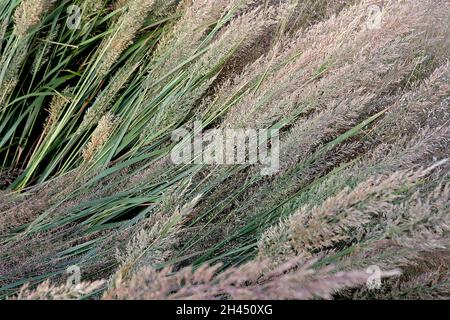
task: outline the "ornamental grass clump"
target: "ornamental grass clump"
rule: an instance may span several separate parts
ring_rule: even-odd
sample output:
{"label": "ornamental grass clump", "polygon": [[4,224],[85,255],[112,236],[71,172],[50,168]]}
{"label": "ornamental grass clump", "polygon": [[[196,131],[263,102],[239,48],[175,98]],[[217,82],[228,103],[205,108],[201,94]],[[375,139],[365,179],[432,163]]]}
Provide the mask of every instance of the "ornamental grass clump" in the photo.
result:
{"label": "ornamental grass clump", "polygon": [[[8,0],[0,2],[0,298],[22,299],[449,299],[450,242],[449,229],[450,163],[450,119],[449,2],[444,0],[373,1],[369,0],[169,0],[68,1]],[[207,138],[211,130],[275,129],[279,142],[262,138],[257,145],[277,157],[278,169],[265,176],[264,161],[207,164],[197,151],[180,163],[173,161],[173,152],[181,150],[174,133],[187,132],[182,147],[193,137]],[[368,271],[379,267],[383,289],[368,290]],[[78,266],[82,272],[82,283],[67,287],[67,267]],[[74,27],[69,4],[81,10],[80,23]],[[202,142],[208,152],[214,147]]]}

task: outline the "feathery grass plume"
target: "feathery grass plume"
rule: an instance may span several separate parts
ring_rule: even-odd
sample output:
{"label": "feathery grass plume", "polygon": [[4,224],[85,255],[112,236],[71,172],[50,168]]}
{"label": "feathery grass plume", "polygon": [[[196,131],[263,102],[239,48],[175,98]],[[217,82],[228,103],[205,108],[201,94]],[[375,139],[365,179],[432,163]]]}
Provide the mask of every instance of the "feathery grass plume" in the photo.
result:
{"label": "feathery grass plume", "polygon": [[[29,48],[27,43],[21,41],[17,46],[15,50],[14,54],[7,64],[8,56],[3,54],[0,59],[0,66],[6,69],[4,74],[0,82],[0,110],[5,109],[5,103],[8,99],[9,96],[13,91],[19,81],[19,72],[26,57],[27,57]],[[2,71],[0,68],[0,72]]]}
{"label": "feathery grass plume", "polygon": [[39,24],[42,17],[53,5],[56,0],[23,0],[16,9],[13,16],[14,26],[13,32],[18,38],[14,45],[7,48],[0,58],[0,103],[4,108],[3,104],[8,101],[8,97],[14,89],[19,80],[19,71],[28,53],[29,47],[29,43],[22,39],[28,34],[29,30],[35,27]]}
{"label": "feathery grass plume", "polygon": [[59,117],[60,117],[61,113],[66,105],[66,104],[70,102],[70,98],[67,98],[67,95],[70,93],[71,89],[67,88],[61,93],[56,94],[52,99],[50,103],[50,107],[48,111],[49,114],[45,122],[43,132],[44,136],[48,134],[54,125],[56,125]]}
{"label": "feathery grass plume", "polygon": [[[98,231],[86,235],[87,228],[76,224],[72,223],[62,227],[53,227],[49,226],[50,230],[27,235],[22,235],[16,241],[0,246],[0,270],[5,277],[0,280],[0,286],[10,285],[9,290],[2,290],[0,296],[17,291],[23,283],[11,279],[20,279],[24,273],[33,285],[40,283],[36,278],[47,274],[47,279],[51,279],[52,283],[56,285],[65,283],[67,279],[66,268],[77,264],[82,269],[84,281],[93,281],[109,277],[117,266],[114,260],[114,249],[118,245],[110,240],[108,245],[113,245],[112,253],[108,258],[106,254],[111,247],[94,246],[95,250],[102,250],[94,257],[87,259],[92,253],[91,245],[83,245],[87,243],[94,243],[99,239],[114,237],[120,242],[126,238],[116,237],[116,230]],[[85,255],[72,250],[82,244],[84,250],[88,250]],[[65,254],[70,252],[74,254]]]}
{"label": "feathery grass plume", "polygon": [[[412,38],[403,40],[404,25],[395,27],[398,12],[393,8],[386,20],[389,32],[384,31],[383,40],[376,44],[372,43],[371,32],[364,31],[365,12],[364,7],[356,6],[343,13],[344,17],[338,17],[336,21],[343,20],[341,27],[345,32],[338,29],[336,36],[327,40],[332,43],[331,48],[336,47],[333,43],[334,38],[338,38],[341,48],[333,59],[336,71],[329,69],[330,75],[317,77],[317,70],[321,70],[320,63],[316,64],[316,69],[309,69],[314,60],[325,52],[329,54],[333,49],[322,50],[308,49],[315,54],[306,54],[307,60],[303,62],[293,62],[289,67],[297,63],[304,66],[298,70],[304,73],[307,68],[312,72],[301,77],[286,67],[277,81],[270,79],[259,87],[260,92],[248,96],[227,115],[234,117],[225,119],[226,125],[242,123],[250,121],[255,125],[272,124],[284,115],[284,107],[288,111],[297,106],[303,107],[307,116],[306,108],[327,109],[321,113],[304,118],[290,131],[288,136],[283,139],[281,156],[282,172],[303,161],[322,145],[332,140],[371,114],[378,111],[385,105],[394,102],[398,95],[389,96],[386,92],[390,92],[392,87],[398,86],[417,65],[414,61],[406,66],[404,62],[421,47]],[[268,183],[265,193],[253,194],[247,197],[245,214],[256,210],[265,211],[286,198],[298,182],[293,176],[291,179],[285,179],[276,184]],[[352,36],[355,42],[367,43],[361,46],[351,43],[347,46],[339,33],[343,33],[349,36],[349,31],[360,33],[356,37]],[[405,18],[416,13],[416,6],[404,4],[408,7],[400,9]],[[321,25],[309,32],[316,35],[318,30],[328,37],[327,32]],[[274,94],[272,83],[282,83],[284,87]],[[427,18],[420,15],[418,21],[412,20],[418,27],[422,27],[422,20]],[[350,51],[353,55],[354,64],[348,64]],[[254,112],[249,112],[246,106],[255,107]],[[289,83],[293,84],[294,95],[289,89]],[[263,103],[267,105],[268,112],[264,114]],[[356,16],[361,17],[356,23],[352,18]],[[217,193],[224,194],[223,185]],[[263,89],[268,92],[264,98],[261,93],[266,94]],[[284,101],[278,95],[285,95]],[[337,86],[336,82],[346,84]],[[433,48],[427,48],[431,54]],[[302,61],[303,55],[297,60]],[[374,77],[380,78],[374,82]],[[311,77],[317,81],[310,81]],[[398,64],[388,63],[394,61]],[[239,112],[234,114],[234,109]]]}
{"label": "feathery grass plume", "polygon": [[[377,141],[376,143],[370,142],[367,146],[373,146],[379,143],[391,141],[398,141],[402,135],[416,133],[418,129],[424,126],[432,126],[437,127],[445,124],[448,120],[449,115],[442,103],[446,95],[448,95],[448,67],[445,65],[436,70],[424,84],[412,91],[394,98],[394,104],[388,107],[385,119],[381,120],[369,134],[372,141]],[[414,150],[409,153],[409,163],[419,164],[418,160],[423,161],[429,158],[425,154],[426,149],[429,154],[438,155],[438,147],[446,140],[441,138],[443,131],[439,134],[428,131],[428,143],[423,143]],[[328,124],[333,123],[335,118],[338,118],[345,112],[342,110],[336,113],[338,116],[331,119],[318,121],[325,126],[319,130],[317,125],[313,125],[314,129],[308,126],[314,123],[314,118],[310,118],[302,122],[299,126],[305,133],[314,132],[311,137],[315,139],[321,136],[317,132],[325,134],[330,130]],[[345,187],[347,181],[355,180],[356,175],[354,166],[345,173],[340,171],[341,178],[337,177],[338,182],[344,184],[341,188]],[[387,162],[386,154],[380,154],[380,158],[373,161],[366,158],[364,163],[360,167],[370,168],[376,164],[378,165],[383,162]],[[316,146],[316,143],[311,143],[311,139],[297,133],[291,139],[299,140],[306,145]],[[403,157],[391,155],[391,161],[395,159],[399,162],[405,164],[407,152]],[[283,159],[282,164],[288,164],[292,156],[281,155]],[[307,148],[301,154],[306,155],[310,153],[312,149]],[[358,106],[350,107],[351,110],[357,110],[361,106],[357,102]],[[282,145],[292,148],[292,143],[288,144],[283,143]],[[435,137],[436,142],[430,143],[431,137]],[[260,197],[252,193],[252,197],[259,199]],[[415,138],[415,143],[424,140]],[[291,153],[293,149],[285,148]],[[414,128],[407,128],[413,124]],[[345,120],[340,123],[349,123]],[[431,145],[436,147],[431,149]],[[340,190],[337,186],[335,190]],[[439,140],[443,141],[436,144]],[[272,189],[275,186],[271,184]],[[314,195],[315,191],[310,193]],[[261,207],[267,207],[266,204]],[[402,150],[397,147],[398,151]]]}
{"label": "feathery grass plume", "polygon": [[358,2],[358,0],[304,0],[300,1],[292,1],[295,6],[295,10],[289,16],[289,18],[286,22],[284,27],[286,32],[291,33],[295,33],[299,29],[305,29],[312,26],[315,22],[324,18],[332,16],[334,14],[338,13],[345,7]]}
{"label": "feathery grass plume", "polygon": [[418,86],[402,95],[400,99],[390,106],[385,119],[381,121],[374,133],[374,138],[385,142],[394,141],[400,136],[415,134],[426,125],[433,128],[437,128],[450,120],[450,116],[448,113],[448,98],[450,94],[450,62],[447,62],[435,69],[431,75],[427,78]]}
{"label": "feathery grass plume", "polygon": [[[195,1],[181,1],[175,14],[182,16],[167,33],[164,33],[154,53],[154,62],[151,66],[149,74],[143,84],[144,96],[143,102],[152,101],[158,97],[161,91],[165,91],[172,81],[179,81],[182,75],[186,75],[187,70],[183,72],[181,68],[185,66],[186,69],[201,56],[213,40],[217,33],[228,21],[234,17],[236,13],[240,8],[245,7],[245,3],[251,0],[222,0],[213,2],[208,0],[197,0]],[[184,82],[189,81],[191,90],[185,89],[183,93],[194,93],[198,90],[193,86],[198,82],[202,83],[214,77],[217,70],[205,78],[196,79],[195,74],[186,80],[186,76]],[[152,131],[149,124],[141,136],[141,140],[144,140],[148,133]],[[205,74],[218,65],[208,66],[209,70],[204,71]],[[218,57],[215,61],[220,61],[222,57]],[[141,109],[142,109],[149,103],[145,103]],[[141,110],[142,112],[147,113],[147,110]],[[166,70],[171,70],[168,75]],[[162,109],[160,113],[166,113]],[[173,105],[176,103],[172,102],[169,104]],[[147,119],[144,123],[148,123]]]}
{"label": "feathery grass plume", "polygon": [[[277,25],[278,32],[273,31],[270,37],[264,37],[263,41],[264,45],[258,44],[257,47],[259,52],[250,54],[251,59],[246,58],[242,61],[252,63],[247,65],[242,69],[238,68],[235,76],[220,82],[214,93],[214,99],[208,98],[203,101],[203,106],[200,108],[205,118],[213,117],[219,114],[226,114],[223,126],[234,127],[243,125],[246,121],[240,121],[243,114],[241,106],[247,101],[246,96],[250,96],[254,99],[247,99],[249,101],[258,99],[262,95],[266,95],[264,89],[258,90],[268,81],[273,84],[277,81],[271,82],[270,77],[275,73],[285,74],[292,72],[292,68],[287,68],[288,62],[294,58],[305,49],[298,48],[293,49],[292,43],[297,43],[299,39],[303,39],[304,35],[296,29],[300,26],[295,26],[294,16],[305,21],[305,23],[313,25],[337,13],[342,9],[340,5],[336,6],[336,1],[327,1],[326,6],[330,6],[329,13],[322,15],[307,15],[303,17],[305,9],[303,6],[304,1],[295,3],[294,0],[294,6],[287,6],[284,13],[280,12],[279,21]],[[279,100],[275,96],[271,97],[267,95],[266,99]],[[295,31],[299,34],[293,37],[288,34]],[[349,2],[344,2],[343,6],[349,5]],[[261,58],[257,55],[265,53]],[[226,113],[230,107],[230,112]],[[244,98],[243,102],[239,101]],[[252,93],[250,91],[253,86]]]}
{"label": "feathery grass plume", "polygon": [[13,19],[15,24],[14,27],[14,32],[17,36],[22,37],[26,36],[29,31],[40,23],[43,16],[53,5],[55,2],[55,0],[22,0],[14,13]]}
{"label": "feathery grass plume", "polygon": [[104,2],[100,0],[88,0],[84,2],[85,9],[88,15],[89,14],[95,14],[105,6]]}
{"label": "feathery grass plume", "polygon": [[[422,129],[415,132],[409,131],[410,135],[403,138],[398,138],[392,143],[384,143],[379,139],[380,144],[372,150],[369,151],[359,159],[349,166],[344,169],[339,170],[311,188],[305,191],[285,205],[280,208],[280,216],[286,216],[296,209],[307,204],[311,207],[316,207],[321,206],[326,199],[330,199],[336,196],[343,189],[350,187],[352,188],[360,183],[362,183],[374,175],[384,175],[393,174],[400,170],[413,170],[419,166],[428,167],[435,163],[435,159],[441,159],[449,156],[448,149],[450,134],[450,129],[446,126],[432,130],[428,129]],[[432,171],[426,180],[435,181],[439,181],[448,175],[448,164],[443,164]],[[392,135],[388,135],[384,139],[390,141]],[[407,123],[409,117],[402,117]],[[403,125],[401,121],[397,123],[400,127]],[[373,140],[369,139],[372,145]],[[410,108],[414,112],[415,108]],[[395,133],[392,137],[395,139]],[[411,198],[408,202],[412,202]]]}
{"label": "feathery grass plume", "polygon": [[169,13],[173,13],[177,7],[180,1],[181,0],[155,0],[154,9],[152,12],[152,15],[158,17],[166,17]]}
{"label": "feathery grass plume", "polygon": [[[426,2],[419,9],[417,2],[393,3],[384,8],[383,27],[379,30],[366,29],[366,10],[367,2],[361,4],[342,11],[340,15],[299,34],[296,40],[287,42],[288,46],[273,58],[271,64],[286,60],[297,53],[298,57],[269,77],[261,85],[256,92],[244,98],[239,105],[231,109],[224,122],[241,125],[249,121],[270,125],[282,117],[287,116],[296,108],[303,107],[305,114],[314,107],[328,106],[327,98],[333,100],[341,91],[343,96],[359,84],[369,86],[383,94],[397,83],[401,83],[417,66],[414,56],[421,52],[432,56],[438,47],[442,47],[444,43],[436,41],[426,42],[421,31],[434,29],[435,39],[439,39],[446,33],[441,25],[431,26],[426,24],[429,18],[425,13],[428,8]],[[446,5],[432,7],[432,15],[440,17]],[[404,17],[404,24],[399,25],[397,19],[400,15]],[[378,81],[372,81],[373,76],[379,77]],[[352,37],[352,42],[344,41]],[[409,35],[412,33],[417,33],[417,36]],[[393,60],[398,63],[389,64]],[[372,37],[376,36],[377,41]]]}
{"label": "feathery grass plume", "polygon": [[205,265],[194,271],[189,267],[176,272],[172,275],[172,268],[168,267],[159,272],[151,268],[144,268],[129,281],[105,295],[103,299],[114,299],[125,300],[132,299],[147,300],[180,299],[198,300],[203,299],[214,300],[226,298],[234,300],[245,299],[255,300],[262,299],[312,299],[319,298],[330,299],[338,290],[363,284],[367,279],[367,273],[357,271],[332,273],[332,268],[325,268],[319,271],[311,269],[311,263],[303,263],[297,259],[293,259],[271,272],[267,273],[267,263],[252,261],[238,268],[229,268],[225,272],[216,274],[221,265],[209,266]]}
{"label": "feathery grass plume", "polygon": [[184,0],[179,3],[175,15],[181,15],[181,17],[175,24],[170,31],[164,34],[155,51],[156,65],[153,67],[148,81],[161,78],[165,74],[165,70],[171,70],[179,64],[191,57],[199,47],[208,31],[221,17],[232,4],[239,2],[236,0],[221,0],[217,1],[203,0]]}
{"label": "feathery grass plume", "polygon": [[128,0],[115,0],[113,6],[114,10],[117,10],[122,8],[127,4]]}
{"label": "feathery grass plume", "polygon": [[[282,144],[281,163],[281,170],[285,173],[275,180],[270,180],[251,189],[245,195],[244,205],[234,211],[238,218],[231,218],[227,221],[242,219],[241,216],[245,214],[249,217],[254,217],[265,212],[283,202],[290,194],[294,194],[331,170],[340,163],[344,162],[358,154],[359,144],[351,145],[345,145],[324,155],[316,154],[317,159],[314,164],[309,164],[311,157],[323,144],[336,138],[341,133],[351,129],[355,122],[352,117],[358,116],[359,108],[370,105],[371,97],[355,98],[354,102],[343,101],[340,107],[329,106],[330,110],[305,120],[292,130],[296,134],[289,135]],[[296,157],[300,157],[300,164],[304,163],[307,167],[301,171],[301,178],[295,171],[290,173],[288,169],[293,167],[296,163]],[[224,186],[220,186],[216,194],[223,194]],[[345,110],[351,110],[347,115]],[[226,222],[229,226],[231,222]]]}
{"label": "feathery grass plume", "polygon": [[[322,146],[328,146],[346,130],[352,131],[353,126],[375,112],[390,104],[400,96],[395,90],[401,87],[417,64],[414,59],[414,53],[424,47],[422,42],[413,39],[403,26],[397,26],[397,15],[399,10],[411,25],[409,30],[416,30],[419,35],[428,18],[423,13],[417,14],[417,3],[406,3],[398,10],[399,3],[389,9],[389,17],[386,21],[387,25],[392,24],[392,28],[376,32],[383,32],[382,40],[374,47],[372,32],[365,31],[366,7],[356,6],[342,13],[345,17],[338,16],[337,20],[342,19],[341,29],[332,37],[328,38],[329,29],[321,27],[317,27],[329,43],[327,49],[317,50],[316,38],[311,39],[311,52],[299,71],[309,70],[310,74],[301,75],[308,88],[299,91],[300,102],[289,96],[289,90],[285,90],[289,82],[288,73],[292,79],[299,79],[287,70],[279,76],[287,76],[279,81],[268,81],[266,85],[268,93],[264,101],[259,92],[254,94],[250,106],[256,105],[255,112],[250,117],[248,109],[235,108],[242,111],[234,123],[255,123],[254,118],[262,115],[266,118],[260,107],[270,99],[278,102],[271,108],[267,108],[269,114],[280,111],[280,104],[273,92],[274,83],[281,83],[284,87],[279,89],[280,94],[286,94],[288,107],[300,105],[302,100],[316,109],[327,109],[317,115],[307,116],[298,125],[296,129],[302,131],[302,125],[314,119],[311,129],[303,131],[310,138],[306,141],[293,130],[289,138],[290,144],[282,143],[282,148],[289,151],[284,154],[284,159],[291,159],[287,154],[294,155],[297,161],[286,162],[286,169],[292,168],[290,175],[280,173],[281,178],[274,183],[270,178],[261,190],[250,189],[244,196],[234,190],[241,190],[242,183],[222,183],[215,191],[216,199],[208,203],[226,203],[227,199],[223,199],[222,195],[231,193],[230,199],[239,196],[240,203],[234,211],[232,203],[228,208],[218,204],[218,210],[207,215],[201,214],[207,222],[202,228],[208,231],[207,235],[189,233],[185,241],[189,243],[202,243],[183,254],[204,250],[221,242],[229,242],[230,232],[223,232],[223,225],[236,230],[240,227],[248,233],[248,228],[243,225],[231,226],[233,220],[251,224],[261,216],[260,220],[269,220],[268,215],[276,217],[276,208],[287,199],[316,181],[341,163],[350,160],[359,153],[358,149],[347,153],[345,157],[336,157],[336,151],[327,152],[328,158],[316,152]],[[315,62],[318,56],[324,55],[324,52],[334,52],[337,60],[330,69],[330,78],[323,75],[323,64]],[[347,31],[346,36],[355,39],[355,43],[349,43],[340,33],[342,29]],[[218,253],[209,253],[208,258],[214,254],[224,253],[239,243],[234,243]],[[303,93],[309,89],[311,93],[310,99],[304,99]],[[274,119],[269,117],[269,125],[281,118],[278,114]],[[252,175],[242,175],[242,182],[250,180]],[[347,107],[350,98],[357,108]],[[298,174],[292,166],[297,163],[297,168],[303,168]],[[323,83],[325,91],[317,87],[317,83]],[[347,84],[342,87],[335,85],[343,81]],[[362,63],[361,72],[354,71]],[[338,44],[332,42],[336,38],[341,39]],[[441,15],[439,8],[432,8],[437,12]],[[373,81],[374,75],[378,76],[379,80]],[[426,50],[432,54],[432,46]],[[305,84],[297,84],[294,90]],[[345,111],[343,116],[336,110]],[[348,64],[349,59],[354,60],[353,64]],[[224,218],[219,209],[226,213]],[[339,71],[333,74],[333,67]],[[354,21],[355,15],[361,19]],[[343,99],[337,103],[336,97]],[[405,68],[404,60],[409,61]],[[260,104],[253,102],[262,99]],[[264,88],[264,82],[258,89]],[[317,64],[310,69],[310,64]],[[360,36],[349,36],[353,33]],[[205,210],[210,211],[207,204]],[[212,221],[213,216],[219,218]],[[336,113],[341,117],[335,118]],[[236,235],[236,239],[243,240]],[[393,59],[396,63],[390,64]],[[233,212],[229,213],[230,206]],[[309,163],[314,160],[314,164]]]}
{"label": "feathery grass plume", "polygon": [[38,285],[36,289],[32,290],[30,289],[28,284],[23,286],[17,296],[12,298],[12,300],[78,300],[83,298],[95,292],[103,286],[104,281],[87,282],[83,282],[75,285],[52,285],[49,280],[48,280]]}
{"label": "feathery grass plume", "polygon": [[[342,43],[344,39],[355,33],[363,22],[364,16],[362,7],[355,6],[342,13],[337,19],[333,18],[324,23],[320,23],[308,31],[301,30],[293,37],[288,36],[280,41],[267,56],[259,60],[249,69],[251,73],[255,69],[270,70],[270,67],[280,65],[273,73],[268,73],[263,81],[254,92],[245,96],[241,101],[228,112],[224,121],[226,126],[241,126],[251,117],[255,115],[264,114],[264,109],[277,110],[285,106],[278,103],[281,98],[291,95],[293,90],[302,88],[327,60],[326,58],[336,51],[336,44]],[[277,108],[270,108],[270,103],[274,103],[275,100],[278,104]],[[282,114],[283,109],[278,112]]]}
{"label": "feathery grass plume", "polygon": [[[443,293],[436,287],[445,287],[445,273],[450,266],[448,259],[450,252],[450,238],[448,224],[450,220],[448,203],[450,198],[449,182],[430,190],[421,190],[415,193],[409,200],[394,206],[392,210],[386,213],[386,220],[385,224],[389,226],[387,236],[383,239],[369,234],[366,241],[353,244],[345,254],[338,257],[331,253],[327,259],[335,264],[338,270],[350,270],[354,268],[365,268],[371,265],[376,265],[385,270],[389,268],[401,268],[403,276],[395,281],[386,283],[385,289],[377,294],[361,289],[349,296],[357,298],[363,296],[371,298],[393,297],[401,295],[405,298],[411,298],[422,292],[426,295],[439,295]],[[430,271],[437,271],[443,278],[436,278],[434,284],[426,282],[418,283],[409,290],[403,290],[412,285],[419,278],[428,277]]]}
{"label": "feathery grass plume", "polygon": [[[439,252],[444,253],[449,252],[450,246],[450,239],[448,233],[448,212],[448,208],[440,207],[438,212],[439,216],[433,219],[433,224],[439,220],[435,227],[431,223],[427,225],[428,231],[422,231],[414,229],[418,227],[408,223],[403,230],[403,235],[399,232],[396,233],[396,239],[390,239],[387,237],[382,239],[376,238],[359,243],[354,244],[346,250],[339,252],[329,251],[325,261],[332,262],[336,265],[336,269],[341,271],[348,270],[355,268],[366,268],[371,265],[378,265],[381,269],[386,270],[393,268],[401,269],[405,275],[411,275],[410,268],[420,267],[423,263],[423,258],[427,256],[434,255]],[[424,216],[433,217],[433,212],[432,203],[426,203],[431,206],[427,208]],[[448,202],[448,191],[441,194],[447,197],[438,201],[444,200]],[[406,202],[404,207],[396,206],[404,213],[405,207],[409,205]],[[419,274],[424,270],[416,270],[415,275]],[[443,226],[446,231],[439,230]],[[421,220],[426,223],[426,219]]]}
{"label": "feathery grass plume", "polygon": [[[16,237],[14,242],[6,242],[4,240],[0,246],[0,269],[3,276],[0,280],[0,286],[5,289],[1,291],[1,296],[10,295],[19,289],[25,283],[15,279],[27,279],[34,285],[42,281],[36,281],[36,277],[51,273],[51,276],[46,277],[47,279],[51,278],[52,282],[57,283],[65,283],[67,279],[65,275],[65,271],[68,266],[75,265],[80,262],[74,257],[61,256],[56,257],[54,252],[64,252],[79,244],[80,239],[73,237],[69,238],[68,235],[82,231],[78,226],[70,225],[56,228],[43,232],[39,232],[31,235]],[[4,287],[9,285],[9,289]]]}
{"label": "feathery grass plume", "polygon": [[319,199],[324,199],[328,196],[333,195],[333,190],[340,190],[350,184],[355,184],[366,179],[370,175],[376,173],[387,173],[399,170],[411,169],[417,166],[430,166],[434,158],[441,159],[448,156],[446,150],[448,143],[448,135],[450,131],[446,125],[450,119],[450,115],[445,106],[445,100],[450,92],[448,86],[449,66],[448,62],[435,70],[432,75],[428,78],[418,87],[399,96],[391,106],[389,106],[384,118],[377,123],[371,131],[366,133],[368,138],[367,146],[370,150],[351,166],[347,169],[339,171],[339,175],[334,175],[327,179],[323,184],[319,185],[311,191],[311,195]]}
{"label": "feathery grass plume", "polygon": [[77,174],[76,172],[72,172],[64,176],[60,176],[48,182],[33,187],[26,193],[21,194],[11,193],[8,201],[1,203],[0,208],[2,215],[0,215],[0,236],[6,236],[10,233],[14,233],[14,231],[22,225],[28,224],[32,222],[47,210],[54,205],[57,200],[71,193],[76,188],[75,184],[69,183],[75,180]]}
{"label": "feathery grass plume", "polygon": [[85,147],[82,152],[83,156],[85,162],[89,162],[93,159],[95,155],[102,147],[108,140],[115,129],[117,122],[116,117],[112,113],[108,112],[100,119],[96,128],[92,134],[91,139]]}
{"label": "feathery grass plume", "polygon": [[89,128],[99,120],[111,107],[116,97],[119,92],[125,85],[130,79],[133,74],[139,66],[139,62],[132,60],[128,60],[122,68],[114,75],[106,88],[99,93],[95,100],[93,104],[84,115],[82,122],[79,127],[77,131],[77,135],[79,135],[83,132]]}
{"label": "feathery grass plume", "polygon": [[[299,255],[306,258],[310,258],[312,253],[317,252],[338,246],[342,248],[354,242],[360,242],[372,232],[382,234],[395,226],[400,215],[392,216],[387,215],[388,212],[395,212],[394,208],[398,208],[397,203],[405,198],[405,192],[421,179],[427,176],[439,163],[427,169],[416,171],[398,171],[386,177],[375,177],[359,184],[354,190],[345,189],[335,196],[326,199],[320,207],[303,207],[288,218],[266,231],[261,238],[259,245],[259,256],[263,258],[270,257],[274,259],[287,259],[291,256]],[[410,216],[404,220],[413,219],[414,213],[410,209]]]}
{"label": "feathery grass plume", "polygon": [[9,20],[8,19],[4,19],[0,25],[0,54],[2,51],[3,43],[6,32],[9,24]]}
{"label": "feathery grass plume", "polygon": [[[283,34],[283,26],[288,17],[294,10],[294,6],[288,2],[267,2],[259,8],[255,2],[248,6],[242,15],[243,16],[253,12],[249,8],[256,7],[252,10],[257,10],[261,12],[259,20],[268,22],[264,25],[258,26],[259,30],[256,29],[255,35],[248,37],[230,58],[228,62],[223,67],[214,84],[215,86],[219,85],[230,78],[234,78],[238,74],[240,74],[247,65],[251,64],[269,51],[276,42]],[[223,33],[227,32],[228,29],[224,29]]]}
{"label": "feathery grass plume", "polygon": [[[449,177],[447,176],[446,182],[439,183],[436,188],[431,187],[437,183],[430,183],[420,189],[409,198],[407,203],[402,206],[398,206],[400,210],[394,211],[392,215],[388,217],[387,222],[390,227],[389,234],[391,237],[403,246],[418,250],[427,251],[434,248],[445,247],[441,243],[448,243],[449,233],[450,230],[448,224],[450,217],[449,209],[450,189]],[[372,237],[377,235],[376,230],[370,232]],[[402,209],[409,213],[406,215],[400,213]],[[450,167],[447,163],[447,172]]]}
{"label": "feathery grass plume", "polygon": [[166,214],[174,204],[166,204],[157,212],[150,217],[141,222],[135,235],[126,246],[124,253],[119,252],[117,257],[121,264],[114,276],[112,285],[115,287],[120,287],[121,283],[129,280],[133,274],[145,266],[152,267],[166,262],[172,255],[177,242],[177,237],[184,223],[202,196],[198,195],[190,203],[185,205],[181,208],[176,208],[172,214]]}
{"label": "feathery grass plume", "polygon": [[152,9],[155,0],[147,0],[143,1],[135,0],[131,0],[127,2],[127,11],[121,15],[120,19],[117,22],[117,30],[108,38],[103,43],[101,61],[98,71],[98,75],[101,77],[105,76],[109,71],[111,67],[128,47],[144,24],[145,20]]}
{"label": "feathery grass plume", "polygon": [[191,92],[187,92],[175,103],[172,102],[170,106],[163,108],[151,119],[147,128],[143,133],[141,137],[145,139],[149,132],[153,132],[180,122],[192,109],[212,84],[218,75],[220,76],[220,69],[224,68],[232,58],[239,59],[239,56],[245,53],[247,46],[252,45],[255,40],[264,37],[270,29],[276,22],[277,13],[276,9],[271,7],[265,10],[258,8],[242,15],[234,19],[217,35],[217,39],[208,47],[208,51],[196,62],[188,69],[190,78],[187,84],[192,88]]}
{"label": "feathery grass plume", "polygon": [[60,27],[59,23],[55,29],[50,31],[46,36],[45,39],[40,40],[41,42],[35,56],[32,67],[30,71],[33,75],[37,74],[48,61],[49,59],[48,55],[49,55],[52,47],[52,43],[58,35]]}

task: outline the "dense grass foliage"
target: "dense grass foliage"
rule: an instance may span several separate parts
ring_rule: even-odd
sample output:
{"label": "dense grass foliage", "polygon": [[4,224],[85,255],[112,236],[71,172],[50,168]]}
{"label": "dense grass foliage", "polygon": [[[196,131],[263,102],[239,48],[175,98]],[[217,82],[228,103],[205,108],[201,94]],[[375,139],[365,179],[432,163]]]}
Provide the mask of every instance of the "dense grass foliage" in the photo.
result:
{"label": "dense grass foliage", "polygon": [[[450,4],[447,0],[174,0],[4,0],[0,4],[0,296],[24,299],[291,299],[340,298],[377,299],[450,298],[450,161],[449,157],[450,45]],[[193,129],[200,121],[203,129],[279,129],[280,167],[274,175],[262,175],[260,164],[210,165],[195,161],[175,165],[170,154],[176,144],[171,135],[178,128]],[[65,285],[71,265],[80,267],[82,283],[74,286]],[[383,279],[382,287],[372,291],[366,284],[375,266]]]}

